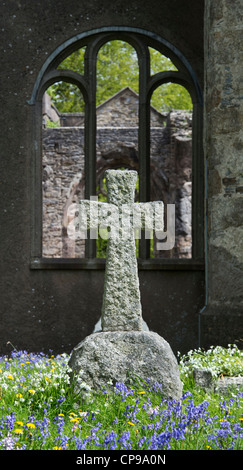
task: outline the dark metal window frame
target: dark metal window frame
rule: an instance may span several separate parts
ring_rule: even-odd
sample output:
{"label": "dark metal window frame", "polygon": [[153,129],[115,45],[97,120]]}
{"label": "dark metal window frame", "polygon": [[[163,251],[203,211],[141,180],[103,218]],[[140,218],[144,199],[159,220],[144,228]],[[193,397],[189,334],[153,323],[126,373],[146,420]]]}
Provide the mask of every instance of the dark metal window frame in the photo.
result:
{"label": "dark metal window frame", "polygon": [[[115,27],[107,27],[83,33],[67,41],[52,53],[43,66],[37,78],[31,98],[29,102],[31,109],[32,146],[31,147],[33,194],[32,207],[32,225],[31,269],[103,269],[106,260],[95,258],[95,240],[86,240],[86,259],[42,258],[42,102],[43,95],[47,88],[57,81],[64,81],[74,84],[79,88],[83,96],[85,103],[85,197],[96,194],[96,62],[99,49],[107,42],[113,40],[123,40],[133,46],[137,53],[139,69],[139,120],[138,137],[140,202],[149,201],[150,188],[150,101],[153,91],[159,86],[165,83],[172,82],[182,85],[189,91],[193,105],[192,144],[192,259],[150,259],[148,240],[140,239],[140,252],[138,263],[140,269],[204,269],[204,171],[202,137],[202,96],[196,76],[186,58],[175,48],[164,39],[152,33],[135,28]],[[150,64],[149,47],[156,49],[172,60],[178,71],[166,71],[150,76]],[[57,68],[60,63],[73,52],[86,45],[84,76],[76,72]]]}

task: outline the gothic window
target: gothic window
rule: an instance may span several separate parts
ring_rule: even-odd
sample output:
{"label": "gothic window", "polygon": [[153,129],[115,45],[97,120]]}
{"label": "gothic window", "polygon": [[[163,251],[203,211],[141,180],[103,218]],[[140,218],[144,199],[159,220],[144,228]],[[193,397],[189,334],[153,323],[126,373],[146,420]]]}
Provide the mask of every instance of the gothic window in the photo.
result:
{"label": "gothic window", "polygon": [[[53,54],[42,68],[30,101],[32,105],[35,140],[34,192],[33,209],[32,268],[98,268],[104,266],[105,248],[100,242],[89,237],[85,240],[70,236],[70,222],[75,215],[72,211],[79,199],[95,196],[106,198],[104,171],[109,168],[125,168],[136,169],[138,173],[137,199],[142,202],[153,200],[163,200],[165,204],[165,229],[169,218],[170,206],[175,205],[175,242],[172,247],[158,250],[154,235],[149,238],[142,232],[137,248],[138,262],[141,268],[163,269],[169,266],[192,266],[203,261],[203,174],[202,151],[202,106],[200,90],[194,73],[187,61],[175,48],[161,38],[141,30],[117,28],[99,29],[68,41]],[[106,67],[105,47],[113,43],[120,46],[119,54],[126,53],[124,44],[133,51],[130,57],[132,63],[120,88],[119,69],[116,74],[117,84],[109,98],[102,99],[102,81],[105,75],[98,72]],[[182,90],[181,96],[191,100],[191,108],[180,112],[171,109],[173,104],[164,100],[164,109],[158,109],[158,101],[169,95],[172,99]],[[71,113],[65,105],[65,96],[72,95],[75,106]],[[52,106],[51,97],[54,92],[58,106]],[[168,241],[168,237],[161,241],[160,247]]]}

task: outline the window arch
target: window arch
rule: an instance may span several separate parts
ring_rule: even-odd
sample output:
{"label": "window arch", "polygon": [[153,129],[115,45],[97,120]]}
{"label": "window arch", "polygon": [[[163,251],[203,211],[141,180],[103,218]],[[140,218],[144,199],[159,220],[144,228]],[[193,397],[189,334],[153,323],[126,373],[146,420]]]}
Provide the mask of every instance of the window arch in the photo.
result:
{"label": "window arch", "polygon": [[[64,43],[47,59],[38,76],[29,104],[32,105],[33,115],[32,121],[35,144],[33,148],[34,157],[33,184],[33,203],[32,258],[31,267],[36,268],[49,267],[81,267],[98,268],[104,265],[103,260],[97,260],[95,240],[86,240],[86,251],[84,259],[49,259],[42,256],[42,216],[41,145],[42,98],[48,87],[60,81],[71,83],[79,89],[85,104],[84,144],[85,168],[84,196],[88,198],[96,193],[97,180],[96,153],[96,63],[98,54],[103,45],[110,41],[115,40],[125,41],[135,49],[138,58],[139,76],[138,111],[138,144],[139,198],[141,202],[150,200],[151,169],[150,160],[150,142],[151,138],[150,123],[150,103],[154,91],[164,84],[173,83],[183,86],[190,94],[193,106],[192,131],[192,257],[187,260],[179,259],[150,259],[150,242],[144,238],[140,239],[139,265],[143,268],[156,268],[163,269],[167,266],[184,265],[192,266],[196,263],[203,263],[204,254],[203,231],[203,169],[202,146],[202,95],[195,75],[189,63],[182,54],[164,39],[152,33],[135,28],[112,27],[102,28],[77,35]],[[73,70],[60,68],[60,64],[72,53],[81,48],[85,48],[83,75]],[[155,73],[151,73],[150,56],[150,48],[154,49],[170,59],[175,66],[170,70],[162,70]]]}

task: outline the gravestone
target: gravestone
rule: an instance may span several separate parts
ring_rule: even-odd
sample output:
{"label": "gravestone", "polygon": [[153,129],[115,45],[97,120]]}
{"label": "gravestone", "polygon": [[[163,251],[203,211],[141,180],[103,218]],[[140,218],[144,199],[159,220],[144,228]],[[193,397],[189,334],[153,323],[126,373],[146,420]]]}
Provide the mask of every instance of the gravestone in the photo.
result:
{"label": "gravestone", "polygon": [[157,333],[143,330],[143,325],[134,233],[134,228],[156,229],[162,231],[162,217],[160,217],[160,225],[155,223],[163,207],[163,202],[134,203],[134,198],[137,175],[135,171],[107,170],[106,175],[108,194],[108,203],[102,203],[95,201],[80,201],[80,208],[85,214],[89,229],[96,229],[99,220],[100,227],[105,226],[110,228],[108,241],[104,291],[101,319],[102,331],[89,335],[79,344],[73,350],[70,358],[69,365],[72,371],[71,376],[76,391],[81,390],[84,383],[94,390],[106,388],[108,383],[124,382],[128,384],[132,377],[137,376],[144,380],[150,379],[152,384],[156,382],[162,384],[162,393],[167,398],[180,399],[182,390],[182,384],[180,380],[178,364],[169,344]]}

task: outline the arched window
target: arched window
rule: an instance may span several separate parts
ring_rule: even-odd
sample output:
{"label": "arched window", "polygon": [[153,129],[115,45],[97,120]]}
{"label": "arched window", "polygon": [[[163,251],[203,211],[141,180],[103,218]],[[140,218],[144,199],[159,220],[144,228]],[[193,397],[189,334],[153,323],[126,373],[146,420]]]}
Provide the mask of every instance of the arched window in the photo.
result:
{"label": "arched window", "polygon": [[[176,244],[174,250],[162,250],[158,253],[154,248],[154,241],[148,239],[143,233],[139,243],[138,262],[140,267],[163,269],[167,266],[192,265],[203,262],[204,254],[203,231],[203,169],[202,146],[202,97],[195,74],[182,54],[166,41],[154,34],[133,28],[116,27],[100,29],[76,36],[65,43],[49,57],[39,74],[30,102],[33,112],[34,153],[33,194],[32,267],[37,268],[93,268],[104,267],[104,259],[97,257],[97,241],[89,238],[74,246],[67,236],[68,207],[79,198],[88,198],[104,191],[103,184],[104,171],[108,168],[132,168],[138,171],[139,178],[138,197],[141,202],[157,199],[176,206]],[[131,89],[132,79],[125,81],[121,90],[116,90],[109,99],[114,103],[112,118],[104,123],[104,116],[107,108],[98,94],[97,83],[104,78],[98,74],[103,60],[105,65],[105,48],[112,43],[120,44],[121,53],[124,44],[133,50],[134,69],[137,66],[137,80]],[[59,154],[59,158],[65,168],[65,176],[57,171],[58,158],[51,165],[46,147],[43,152],[43,134],[47,135],[50,124],[46,115],[43,129],[43,97],[48,101],[50,94],[55,92],[63,105],[62,83],[68,84],[77,104],[77,112],[67,113],[65,109],[57,112],[62,127],[56,127],[56,136],[65,128],[65,141],[51,141],[52,149]],[[48,200],[52,200],[53,191],[64,197],[57,217],[58,206],[54,203],[49,212],[56,211],[54,217],[61,220],[59,230],[61,236],[59,248],[51,250],[48,239],[55,230],[50,219],[47,224]],[[190,96],[191,108],[175,116],[172,111],[173,99],[182,87],[184,95]],[[65,160],[67,150],[70,145],[69,134],[71,127],[76,130],[76,136],[80,146],[73,158],[75,164]],[[128,109],[129,103],[133,103],[133,110],[122,125],[117,123],[115,116],[121,116],[124,109]],[[157,109],[166,92],[169,97],[168,109]],[[82,63],[69,62],[68,58],[75,54],[80,59],[78,51],[82,51]],[[133,126],[134,140],[128,139],[128,130]],[[180,125],[185,132],[178,136]],[[47,189],[52,184],[52,195]],[[176,177],[171,176],[173,171],[177,171]],[[167,164],[167,170],[162,166]]]}

